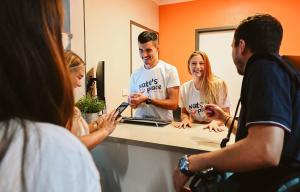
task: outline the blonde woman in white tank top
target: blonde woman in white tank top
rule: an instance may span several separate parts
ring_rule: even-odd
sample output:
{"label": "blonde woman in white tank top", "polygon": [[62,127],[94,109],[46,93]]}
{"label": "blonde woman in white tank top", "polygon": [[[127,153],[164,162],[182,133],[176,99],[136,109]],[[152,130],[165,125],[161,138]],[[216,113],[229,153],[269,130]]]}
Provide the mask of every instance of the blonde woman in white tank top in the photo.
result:
{"label": "blonde woman in white tank top", "polygon": [[[83,118],[79,109],[74,106],[74,115],[72,119],[72,126],[71,123],[67,123],[67,128],[75,135],[79,138],[82,143],[89,149],[93,149],[97,144],[99,144],[113,132],[116,126],[120,119],[117,119],[117,115],[114,110],[107,114],[100,117],[96,120],[88,124]],[[81,80],[84,76],[85,70],[85,65],[82,59],[78,55],[71,51],[65,51],[65,57],[67,66],[70,72],[72,85],[74,89],[81,86]]]}

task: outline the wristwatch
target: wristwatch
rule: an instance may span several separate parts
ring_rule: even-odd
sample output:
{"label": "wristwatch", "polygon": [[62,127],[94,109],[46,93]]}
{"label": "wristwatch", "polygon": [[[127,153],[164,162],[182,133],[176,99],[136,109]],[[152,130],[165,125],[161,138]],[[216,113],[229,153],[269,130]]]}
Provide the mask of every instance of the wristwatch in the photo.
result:
{"label": "wristwatch", "polygon": [[147,98],[145,102],[147,104],[152,104],[152,100],[149,98]]}
{"label": "wristwatch", "polygon": [[193,176],[195,173],[189,170],[188,166],[189,164],[188,155],[185,155],[183,156],[179,159],[178,166],[179,171],[185,175],[189,177]]}

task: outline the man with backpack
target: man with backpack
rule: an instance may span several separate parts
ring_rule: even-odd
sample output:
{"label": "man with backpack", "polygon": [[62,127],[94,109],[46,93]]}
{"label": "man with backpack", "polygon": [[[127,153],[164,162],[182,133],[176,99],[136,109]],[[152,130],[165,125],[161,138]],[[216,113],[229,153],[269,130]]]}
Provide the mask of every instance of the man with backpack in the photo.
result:
{"label": "man with backpack", "polygon": [[[241,91],[241,110],[239,116],[236,138],[236,143],[216,151],[188,156],[185,156],[180,159],[178,168],[174,172],[174,183],[176,191],[183,191],[184,185],[187,181],[195,172],[213,168],[218,171],[227,172],[234,172],[234,174],[225,181],[220,183],[219,191],[272,191],[277,187],[273,184],[280,183],[282,179],[293,172],[299,170],[300,154],[300,92],[294,79],[297,79],[284,65],[279,54],[283,31],[281,24],[277,19],[267,14],[262,14],[249,17],[241,22],[235,32],[232,47],[232,57],[237,69],[238,73],[244,76]],[[225,115],[217,106],[211,105],[206,105],[206,114],[213,119],[221,119],[229,126],[234,119]]]}

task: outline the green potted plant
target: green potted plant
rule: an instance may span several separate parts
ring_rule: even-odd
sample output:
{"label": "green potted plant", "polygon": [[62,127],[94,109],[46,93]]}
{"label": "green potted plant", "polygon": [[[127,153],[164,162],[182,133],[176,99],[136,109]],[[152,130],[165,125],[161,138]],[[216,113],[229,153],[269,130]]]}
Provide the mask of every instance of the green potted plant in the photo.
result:
{"label": "green potted plant", "polygon": [[86,95],[88,96],[84,96],[78,100],[75,104],[75,106],[79,108],[79,109],[82,113],[83,116],[86,120],[89,123],[97,118],[98,115],[100,111],[103,111],[105,107],[105,102],[96,98],[90,97],[92,96]]}

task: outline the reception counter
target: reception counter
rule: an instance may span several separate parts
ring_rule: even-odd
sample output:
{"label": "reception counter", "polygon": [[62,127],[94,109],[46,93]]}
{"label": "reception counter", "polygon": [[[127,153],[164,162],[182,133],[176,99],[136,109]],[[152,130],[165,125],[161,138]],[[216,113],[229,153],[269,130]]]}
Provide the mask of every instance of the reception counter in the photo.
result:
{"label": "reception counter", "polygon": [[[106,141],[96,147],[92,152],[93,157],[101,176],[102,192],[163,192],[174,191],[173,187],[172,174],[173,170],[177,164],[179,157],[185,154],[191,154],[217,150],[221,141],[227,135],[227,127],[222,133],[210,132],[206,129],[203,129],[204,125],[194,123],[192,128],[182,129],[176,129],[171,124],[166,126],[161,127],[120,123],[115,130]],[[230,144],[234,141],[234,136],[231,136]]]}

